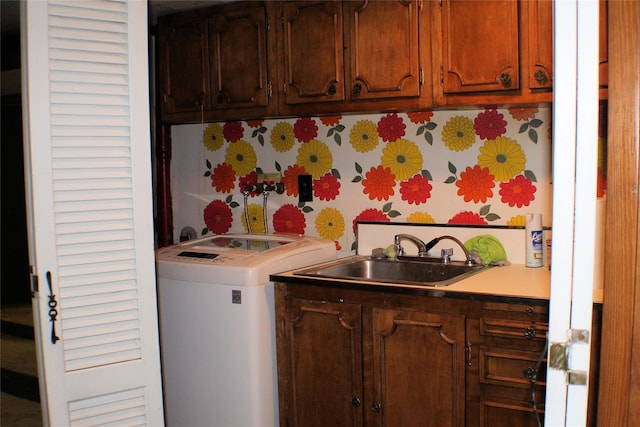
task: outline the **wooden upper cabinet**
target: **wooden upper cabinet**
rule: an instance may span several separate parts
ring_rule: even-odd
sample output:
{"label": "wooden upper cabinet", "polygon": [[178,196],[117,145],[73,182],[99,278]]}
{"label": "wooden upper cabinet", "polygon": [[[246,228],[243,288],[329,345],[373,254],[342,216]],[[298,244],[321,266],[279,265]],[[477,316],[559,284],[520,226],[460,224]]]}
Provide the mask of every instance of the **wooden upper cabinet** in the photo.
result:
{"label": "wooden upper cabinet", "polygon": [[347,68],[348,100],[365,100],[419,97],[421,88],[421,74],[419,28],[419,11],[422,1],[348,1],[344,3],[345,13],[345,26],[349,44],[347,48],[349,63]]}
{"label": "wooden upper cabinet", "polygon": [[209,17],[209,64],[211,87],[211,106],[216,112],[211,116],[215,120],[230,118],[242,118],[244,110],[248,110],[247,115],[255,115],[258,111],[266,114],[270,112],[272,89],[271,74],[274,69],[268,65],[273,53],[270,48],[270,36],[267,28],[268,24],[267,9],[265,5],[246,4],[241,2],[222,7]]}
{"label": "wooden upper cabinet", "polygon": [[201,110],[210,108],[209,99],[207,23],[205,18],[188,14],[177,18],[169,16],[160,18],[158,28],[158,75],[159,95],[163,120],[167,120],[170,115],[178,113],[200,112]]}
{"label": "wooden upper cabinet", "polygon": [[282,35],[279,39],[282,52],[284,91],[283,102],[288,105],[344,101],[345,98],[342,3],[334,1],[297,1],[284,3],[282,10]]}
{"label": "wooden upper cabinet", "polygon": [[550,0],[535,0],[522,3],[521,7],[528,7],[528,17],[524,23],[527,37],[528,37],[528,65],[524,71],[526,74],[526,83],[529,89],[533,90],[545,88],[552,88],[553,84],[553,2]]}
{"label": "wooden upper cabinet", "polygon": [[518,2],[511,0],[500,1],[496,0],[443,0],[441,8],[442,24],[442,59],[442,85],[445,94],[496,91],[510,91],[519,88],[519,48]]}

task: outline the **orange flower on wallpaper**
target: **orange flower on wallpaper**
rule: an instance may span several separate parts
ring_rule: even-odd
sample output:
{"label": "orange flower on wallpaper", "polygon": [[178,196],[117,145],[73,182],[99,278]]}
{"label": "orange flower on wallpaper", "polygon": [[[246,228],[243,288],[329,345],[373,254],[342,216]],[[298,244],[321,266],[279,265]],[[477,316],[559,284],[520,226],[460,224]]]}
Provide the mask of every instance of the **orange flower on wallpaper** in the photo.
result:
{"label": "orange flower on wallpaper", "polygon": [[455,183],[458,188],[457,194],[463,197],[465,202],[472,201],[476,203],[481,202],[486,202],[487,198],[493,197],[493,192],[491,189],[495,186],[494,177],[486,167],[483,168],[476,164],[473,168],[467,167],[465,171],[460,173],[460,179]]}
{"label": "orange flower on wallpaper", "polygon": [[393,175],[390,168],[386,168],[381,165],[377,167],[372,167],[369,172],[366,173],[366,177],[362,180],[362,184],[364,187],[363,193],[369,195],[369,199],[372,200],[376,199],[380,201],[389,199],[389,197],[395,194],[394,188],[395,184],[395,175]]}
{"label": "orange flower on wallpaper", "polygon": [[409,119],[412,123],[419,124],[429,122],[431,117],[433,116],[433,112],[431,111],[419,111],[417,112],[408,112],[407,115]]}
{"label": "orange flower on wallpaper", "polygon": [[207,205],[204,210],[204,221],[208,229],[215,234],[225,234],[230,229],[232,222],[232,212],[228,204],[221,200],[214,200]]}
{"label": "orange flower on wallpaper", "polygon": [[305,168],[296,164],[295,164],[288,167],[284,172],[281,181],[284,184],[287,195],[297,197],[299,192],[298,187],[298,175],[307,175]]}
{"label": "orange flower on wallpaper", "polygon": [[427,199],[431,196],[432,185],[429,183],[428,179],[419,174],[417,174],[407,180],[400,183],[400,192],[402,196],[402,200],[406,200],[410,204],[416,204],[425,203]]}
{"label": "orange flower on wallpaper", "polygon": [[304,214],[297,207],[292,204],[287,204],[278,209],[273,216],[273,227],[275,232],[280,232],[300,234],[304,234],[306,226],[306,222]]}
{"label": "orange flower on wallpaper", "polygon": [[318,179],[313,181],[313,185],[314,195],[321,200],[329,201],[330,200],[335,200],[339,193],[340,188],[340,184],[338,180],[335,176],[330,173],[326,173]]}
{"label": "orange flower on wallpaper", "polygon": [[258,120],[247,120],[247,125],[252,128],[257,128],[261,126],[263,124],[264,120],[262,119]]}
{"label": "orange flower on wallpaper", "polygon": [[212,187],[214,187],[216,191],[224,193],[228,193],[235,188],[235,182],[236,176],[232,166],[226,163],[219,163],[214,169],[211,175]]}
{"label": "orange flower on wallpaper", "polygon": [[338,115],[336,116],[324,116],[320,117],[321,122],[326,126],[333,126],[339,124],[341,119],[342,119],[342,116]]}
{"label": "orange flower on wallpaper", "polygon": [[486,225],[488,224],[486,220],[478,214],[470,211],[463,211],[453,216],[448,222],[450,224],[464,224],[462,225],[471,224]]}
{"label": "orange flower on wallpaper", "polygon": [[382,139],[383,141],[390,142],[397,140],[405,135],[405,130],[406,126],[403,121],[396,113],[392,113],[382,117],[378,123],[378,134]]}
{"label": "orange flower on wallpaper", "polygon": [[538,112],[538,108],[532,107],[515,107],[513,108],[509,108],[508,110],[510,114],[515,120],[524,121],[534,118],[537,112]]}
{"label": "orange flower on wallpaper", "polygon": [[356,233],[356,223],[359,221],[367,221],[386,222],[390,222],[390,218],[385,213],[380,210],[372,208],[364,210],[359,214],[355,217],[352,223],[353,232]]}
{"label": "orange flower on wallpaper", "polygon": [[519,208],[523,206],[529,206],[530,202],[534,200],[535,198],[536,187],[533,185],[531,180],[523,175],[519,175],[504,183],[500,183],[500,188],[499,193],[501,196],[501,201],[508,204],[511,207],[516,206]]}

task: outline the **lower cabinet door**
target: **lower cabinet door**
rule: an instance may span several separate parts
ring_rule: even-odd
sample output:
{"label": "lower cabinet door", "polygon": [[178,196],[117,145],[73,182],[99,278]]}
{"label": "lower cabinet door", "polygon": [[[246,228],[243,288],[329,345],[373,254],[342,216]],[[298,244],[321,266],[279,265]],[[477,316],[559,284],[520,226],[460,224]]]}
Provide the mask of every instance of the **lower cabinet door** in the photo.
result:
{"label": "lower cabinet door", "polygon": [[280,402],[280,424],[293,427],[362,426],[362,349],[361,306],[356,304],[341,304],[328,302],[293,299],[286,299],[286,306],[283,330],[285,337],[284,354],[279,354],[279,386],[285,389],[280,391],[281,401],[284,395],[285,402]]}
{"label": "lower cabinet door", "polygon": [[[409,311],[373,309],[372,353],[373,357],[373,395],[367,405],[367,425],[435,427],[449,426],[462,427],[465,421],[465,317],[461,315],[439,314]],[[365,384],[365,390],[371,389]]]}

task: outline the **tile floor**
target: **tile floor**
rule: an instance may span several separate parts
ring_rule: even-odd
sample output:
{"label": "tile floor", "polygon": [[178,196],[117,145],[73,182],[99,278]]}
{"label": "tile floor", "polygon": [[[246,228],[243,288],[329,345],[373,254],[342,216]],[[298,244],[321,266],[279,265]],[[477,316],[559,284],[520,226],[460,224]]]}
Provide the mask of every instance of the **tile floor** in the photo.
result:
{"label": "tile floor", "polygon": [[0,425],[15,427],[37,427],[42,425],[37,373],[31,304],[3,306],[0,310],[1,329],[0,342],[1,382],[0,405]]}

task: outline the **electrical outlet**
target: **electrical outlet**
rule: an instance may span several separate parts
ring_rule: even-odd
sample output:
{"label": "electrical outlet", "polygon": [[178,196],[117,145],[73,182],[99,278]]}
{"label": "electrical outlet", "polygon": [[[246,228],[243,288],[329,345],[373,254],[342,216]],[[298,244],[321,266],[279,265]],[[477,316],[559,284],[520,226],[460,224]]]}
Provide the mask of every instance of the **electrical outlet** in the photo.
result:
{"label": "electrical outlet", "polygon": [[312,181],[312,175],[298,175],[298,183],[299,201],[300,203],[305,202],[310,202],[313,200]]}

